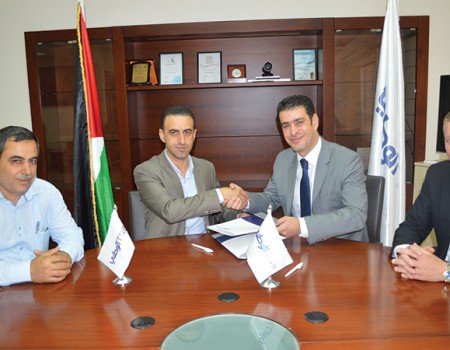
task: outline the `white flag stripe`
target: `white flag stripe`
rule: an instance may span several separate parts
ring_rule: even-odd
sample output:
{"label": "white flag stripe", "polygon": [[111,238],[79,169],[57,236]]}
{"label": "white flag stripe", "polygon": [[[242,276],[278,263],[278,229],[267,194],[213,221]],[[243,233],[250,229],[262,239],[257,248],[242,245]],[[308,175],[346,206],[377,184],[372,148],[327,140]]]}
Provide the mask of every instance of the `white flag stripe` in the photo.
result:
{"label": "white flag stripe", "polygon": [[111,216],[111,219],[107,235],[98,256],[98,260],[99,260],[115,273],[118,278],[122,278],[131,261],[135,248],[134,244],[119,217],[117,212],[117,208],[115,207]]}
{"label": "white flag stripe", "polygon": [[275,273],[293,262],[292,258],[286,248],[282,239],[277,230],[270,211],[269,209],[268,213],[263,222],[258,233],[257,232],[247,251],[247,261],[258,282],[261,283],[266,279]]}
{"label": "white flag stripe", "polygon": [[94,175],[94,182],[96,181],[100,172],[101,167],[100,158],[104,148],[104,138],[102,137],[94,137],[96,138],[91,138],[92,152],[92,164]]}
{"label": "white flag stripe", "polygon": [[404,84],[402,54],[399,20],[397,12],[397,0],[389,0],[383,30],[377,81],[373,121],[372,139],[368,174],[385,176],[385,191],[381,226],[380,230],[381,242],[387,246],[391,246],[395,230],[405,217],[405,120],[404,103]]}

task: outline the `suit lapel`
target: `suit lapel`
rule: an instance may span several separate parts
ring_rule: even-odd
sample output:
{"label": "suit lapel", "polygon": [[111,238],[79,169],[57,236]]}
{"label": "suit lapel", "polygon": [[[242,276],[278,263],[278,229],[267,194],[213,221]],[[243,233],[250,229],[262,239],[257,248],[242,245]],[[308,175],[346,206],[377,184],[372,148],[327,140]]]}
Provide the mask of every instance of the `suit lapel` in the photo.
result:
{"label": "suit lapel", "polygon": [[315,173],[314,181],[314,185],[312,197],[312,206],[318,194],[319,193],[322,186],[323,186],[328,169],[330,160],[330,150],[329,143],[322,138],[322,144],[317,163],[317,167]]}
{"label": "suit lapel", "polygon": [[202,171],[201,170],[200,166],[197,162],[193,156],[192,158],[194,169],[194,173],[195,181],[198,193],[206,192],[206,180]]}
{"label": "suit lapel", "polygon": [[[207,180],[205,177],[205,173],[199,162],[193,157],[191,156],[194,168],[194,173],[195,181],[197,189],[197,193],[202,193],[207,192],[209,184],[207,184]],[[204,215],[203,218],[205,226],[206,227],[213,223],[215,223],[210,221],[210,215]]]}
{"label": "suit lapel", "polygon": [[448,161],[447,164],[448,165],[444,170],[445,174],[444,179],[442,182],[441,194],[439,202],[440,217],[442,222],[440,226],[444,229],[445,235],[444,239],[445,255],[449,246],[450,236],[447,231],[450,230],[450,216],[448,212],[448,201],[450,197],[450,164]]}
{"label": "suit lapel", "polygon": [[163,151],[159,156],[160,161],[165,173],[168,174],[168,178],[175,189],[179,197],[177,198],[183,198],[184,196],[184,192],[180,181],[177,174],[167,159],[165,154],[163,149]]}

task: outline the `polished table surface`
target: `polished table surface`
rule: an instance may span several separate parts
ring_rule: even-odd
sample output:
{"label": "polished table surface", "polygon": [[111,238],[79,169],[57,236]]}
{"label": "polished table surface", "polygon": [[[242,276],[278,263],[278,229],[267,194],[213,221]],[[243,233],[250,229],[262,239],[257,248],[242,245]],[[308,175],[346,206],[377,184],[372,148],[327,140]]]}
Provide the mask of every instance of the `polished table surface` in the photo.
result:
{"label": "polished table surface", "polygon": [[[189,321],[206,316],[227,313],[256,315],[274,320],[289,329],[298,339],[301,349],[397,349],[450,348],[450,293],[444,283],[428,283],[402,280],[393,270],[388,258],[389,248],[372,244],[333,239],[310,246],[304,239],[296,238],[284,241],[295,263],[303,261],[304,267],[288,278],[283,276],[293,265],[287,267],[274,275],[280,286],[269,291],[258,284],[246,261],[237,259],[208,234],[155,239],[137,242],[134,257],[126,274],[134,280],[124,288],[112,283],[115,275],[97,260],[98,250],[88,250],[83,261],[74,265],[72,273],[65,281],[55,284],[24,284],[0,288],[0,349],[159,349],[164,340],[173,330]],[[322,311],[330,317],[326,323],[316,324],[305,321],[304,314],[311,311]],[[145,329],[134,329],[129,323],[139,316],[154,317],[155,325]],[[239,300],[232,302],[222,302],[217,297],[226,291],[239,294]],[[211,255],[192,247],[189,243],[196,243],[215,249]]]}

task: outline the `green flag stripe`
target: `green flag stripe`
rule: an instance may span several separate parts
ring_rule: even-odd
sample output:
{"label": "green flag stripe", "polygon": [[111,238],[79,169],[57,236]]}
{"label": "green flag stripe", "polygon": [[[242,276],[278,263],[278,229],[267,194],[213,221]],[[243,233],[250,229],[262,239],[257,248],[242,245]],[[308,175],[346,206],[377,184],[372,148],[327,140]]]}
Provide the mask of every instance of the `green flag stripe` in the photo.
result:
{"label": "green flag stripe", "polygon": [[107,158],[106,153],[105,147],[104,146],[100,155],[100,170],[97,178],[95,181],[95,194],[97,210],[97,218],[99,225],[99,232],[101,243],[103,243],[107,235],[110,223],[112,213],[114,206],[114,201]]}

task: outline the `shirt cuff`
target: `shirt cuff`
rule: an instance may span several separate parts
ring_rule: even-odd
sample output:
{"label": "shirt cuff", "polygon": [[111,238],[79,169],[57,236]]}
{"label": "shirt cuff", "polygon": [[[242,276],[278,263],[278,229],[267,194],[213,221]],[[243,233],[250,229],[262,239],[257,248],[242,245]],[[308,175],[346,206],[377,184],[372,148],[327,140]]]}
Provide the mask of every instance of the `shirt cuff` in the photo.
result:
{"label": "shirt cuff", "polygon": [[299,236],[303,238],[309,238],[309,235],[305,219],[303,218],[298,218],[299,220],[301,232],[300,232]]}
{"label": "shirt cuff", "polygon": [[219,199],[219,203],[222,204],[224,202],[224,198],[222,194],[220,189],[218,188],[215,189]]}
{"label": "shirt cuff", "polygon": [[408,247],[411,245],[409,244],[400,244],[402,245],[397,245],[393,250],[392,254],[392,258],[393,258],[397,259],[398,257],[398,251],[399,249],[403,249]]}
{"label": "shirt cuff", "polygon": [[0,284],[4,286],[19,283],[27,282],[31,282],[31,272],[30,270],[31,260],[24,260],[22,261],[7,263],[4,279],[6,279]]}

